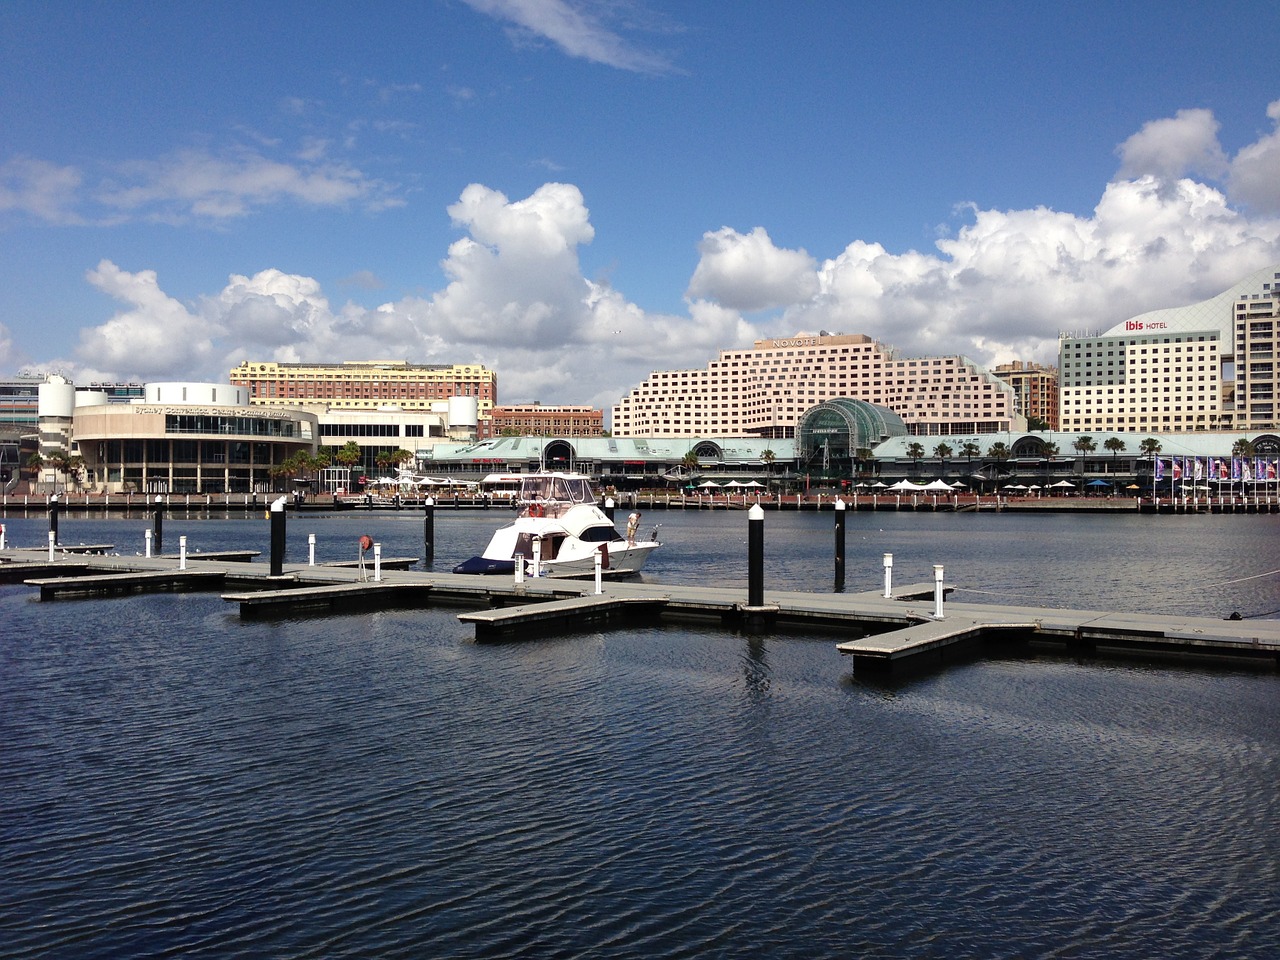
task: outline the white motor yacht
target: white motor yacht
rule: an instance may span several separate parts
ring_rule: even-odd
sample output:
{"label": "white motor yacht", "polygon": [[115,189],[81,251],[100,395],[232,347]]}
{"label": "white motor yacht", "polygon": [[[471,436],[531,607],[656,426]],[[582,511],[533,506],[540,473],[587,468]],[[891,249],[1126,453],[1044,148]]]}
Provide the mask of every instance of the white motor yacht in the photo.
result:
{"label": "white motor yacht", "polygon": [[629,536],[621,535],[607,515],[596,505],[589,477],[577,474],[557,472],[522,475],[517,518],[496,531],[483,553],[454,567],[454,574],[514,574],[516,561],[523,562],[527,576],[592,577],[595,573],[596,556],[600,557],[603,576],[619,577],[638,573],[659,543],[654,535],[646,540],[639,539],[637,530],[629,530]]}

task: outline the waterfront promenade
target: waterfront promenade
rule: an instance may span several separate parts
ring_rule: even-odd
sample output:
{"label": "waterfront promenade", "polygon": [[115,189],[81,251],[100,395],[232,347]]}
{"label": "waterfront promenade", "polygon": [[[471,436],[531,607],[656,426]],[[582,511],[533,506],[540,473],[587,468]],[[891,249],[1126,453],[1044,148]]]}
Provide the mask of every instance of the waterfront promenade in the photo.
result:
{"label": "waterfront promenade", "polygon": [[[1005,511],[1035,513],[1081,512],[1098,513],[1280,513],[1280,494],[1249,495],[1234,494],[1188,497],[1148,497],[1111,495],[1015,495],[968,492],[952,494],[914,493],[793,493],[768,495],[735,493],[693,494],[647,490],[619,492],[610,496],[619,510],[745,510],[755,505],[770,511],[832,511],[839,499],[850,511],[896,511],[931,512]],[[262,512],[282,494],[166,495],[159,497],[71,493],[58,495],[63,510],[85,514],[142,514],[162,508],[166,513],[250,515]],[[319,494],[300,501],[289,499],[287,509],[292,513],[349,511],[390,512],[423,509],[427,498],[416,495],[362,498]],[[432,503],[438,510],[507,511],[508,503],[483,496],[459,493],[432,497]],[[8,495],[0,497],[0,515],[35,515],[47,512],[51,503],[47,495]]]}

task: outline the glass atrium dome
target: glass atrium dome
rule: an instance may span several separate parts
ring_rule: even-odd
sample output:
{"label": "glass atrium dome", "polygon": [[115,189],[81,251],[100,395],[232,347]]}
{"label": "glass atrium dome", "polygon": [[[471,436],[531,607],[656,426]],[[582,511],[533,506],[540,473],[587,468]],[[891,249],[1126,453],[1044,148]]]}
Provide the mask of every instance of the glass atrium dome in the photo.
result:
{"label": "glass atrium dome", "polygon": [[855,458],[859,450],[873,447],[887,438],[907,435],[908,431],[905,423],[899,415],[890,409],[852,398],[838,398],[813,406],[801,416],[796,427],[797,444],[802,461],[808,462],[819,454],[826,461],[849,461]]}

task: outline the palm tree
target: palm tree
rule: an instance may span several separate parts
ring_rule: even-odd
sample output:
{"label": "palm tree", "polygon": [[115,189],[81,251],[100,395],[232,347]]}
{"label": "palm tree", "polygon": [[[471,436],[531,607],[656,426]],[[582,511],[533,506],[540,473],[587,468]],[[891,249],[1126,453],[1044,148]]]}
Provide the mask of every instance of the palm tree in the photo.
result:
{"label": "palm tree", "polygon": [[918,474],[919,468],[919,462],[923,457],[925,452],[923,446],[918,442],[911,442],[906,449],[906,453],[913,463],[913,472]]}
{"label": "palm tree", "polygon": [[1155,475],[1155,461],[1162,448],[1161,442],[1157,439],[1152,437],[1147,437],[1139,445],[1140,451],[1142,455],[1151,459],[1152,463],[1149,473],[1154,493]]}
{"label": "palm tree", "polygon": [[73,455],[68,458],[64,469],[67,475],[68,481],[74,480],[77,487],[81,484],[86,466],[86,462],[83,456],[79,455]]}
{"label": "palm tree", "polygon": [[1054,442],[1047,442],[1042,445],[1042,456],[1044,457],[1045,471],[1045,484],[1048,485],[1051,463],[1054,458],[1058,456],[1060,452],[1058,444]]}
{"label": "palm tree", "polygon": [[1096,442],[1089,436],[1085,435],[1079,437],[1073,442],[1073,446],[1080,460],[1080,472],[1081,478],[1083,481],[1084,467],[1084,463],[1083,456],[1096,450]]}
{"label": "palm tree", "polygon": [[953,448],[948,444],[943,442],[936,445],[933,451],[934,455],[940,460],[941,464],[940,470],[941,470],[940,476],[946,477],[946,460],[953,454]]}
{"label": "palm tree", "polygon": [[25,466],[34,474],[34,480],[39,481],[39,473],[43,468],[45,464],[45,458],[37,452],[30,455],[25,462]]}
{"label": "palm tree", "polygon": [[1000,474],[1003,462],[1008,459],[1011,454],[1010,448],[1003,442],[996,441],[988,449],[987,456],[996,460],[996,468],[994,482],[997,487],[999,486]]}
{"label": "palm tree", "polygon": [[966,456],[969,468],[969,472],[972,473],[972,459],[981,454],[981,448],[978,443],[971,441],[967,441],[960,446],[960,453]]}
{"label": "palm tree", "polygon": [[[63,448],[57,448],[44,458],[44,464],[52,468],[56,473],[64,473],[67,469],[70,462],[70,456]],[[64,488],[66,482],[64,476]]]}
{"label": "palm tree", "polygon": [[1115,459],[1117,454],[1126,450],[1127,446],[1124,440],[1115,436],[1111,436],[1104,443],[1104,447],[1112,453],[1112,475],[1115,476]]}
{"label": "palm tree", "polygon": [[[357,442],[353,440],[348,442],[334,452],[333,457],[334,461],[349,471],[363,461],[363,451]],[[348,475],[348,486],[350,486],[350,479]]]}
{"label": "palm tree", "polygon": [[772,473],[772,466],[776,458],[775,452],[771,449],[765,449],[761,454],[761,461],[765,464],[767,473]]}
{"label": "palm tree", "polygon": [[874,461],[875,461],[874,453],[870,447],[858,447],[855,452],[855,476],[872,477],[875,473]]}
{"label": "palm tree", "polygon": [[1232,449],[1232,456],[1240,458],[1253,457],[1256,451],[1253,443],[1247,438],[1241,438],[1234,442]]}

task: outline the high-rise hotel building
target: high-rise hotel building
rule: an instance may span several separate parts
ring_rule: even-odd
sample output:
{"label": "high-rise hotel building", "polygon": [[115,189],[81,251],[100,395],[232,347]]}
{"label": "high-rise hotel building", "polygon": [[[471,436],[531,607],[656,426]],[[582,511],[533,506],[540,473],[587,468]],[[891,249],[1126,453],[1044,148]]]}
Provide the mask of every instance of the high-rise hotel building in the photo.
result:
{"label": "high-rise hotel building", "polygon": [[334,409],[375,409],[380,406],[394,405],[406,410],[430,410],[432,402],[458,397],[476,398],[479,415],[485,415],[497,400],[497,374],[480,364],[413,364],[406,361],[351,361],[335,364],[288,363],[246,361],[230,371],[230,384],[248,387],[251,404],[255,405],[288,406],[304,403],[325,403]]}
{"label": "high-rise hotel building", "polygon": [[755,341],[753,348],[722,351],[704,370],[657,371],[630,392],[612,409],[612,432],[619,437],[793,437],[798,418],[813,406],[837,398],[860,399],[898,412],[911,433],[923,435],[967,435],[1024,429],[1026,420],[1016,412],[1012,387],[961,356],[901,359],[888,348],[864,335],[821,334]]}
{"label": "high-rise hotel building", "polygon": [[1169,432],[1274,430],[1280,423],[1276,410],[1277,351],[1280,345],[1280,264],[1255,272],[1216,297],[1189,306],[1152,311],[1124,321],[1100,335],[1089,337],[1061,336],[1059,344],[1060,409],[1062,431]]}

